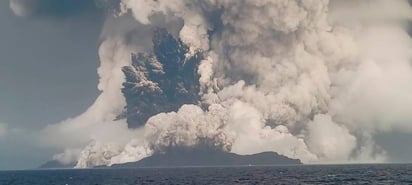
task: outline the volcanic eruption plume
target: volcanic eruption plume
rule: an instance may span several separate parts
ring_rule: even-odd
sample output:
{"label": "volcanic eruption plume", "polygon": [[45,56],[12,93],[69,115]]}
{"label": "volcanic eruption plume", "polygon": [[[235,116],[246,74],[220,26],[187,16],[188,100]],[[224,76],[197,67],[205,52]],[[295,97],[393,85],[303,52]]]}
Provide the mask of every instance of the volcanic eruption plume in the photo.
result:
{"label": "volcanic eruption plume", "polygon": [[195,147],[200,145],[241,154],[251,154],[266,151],[271,151],[309,163],[346,162],[381,162],[387,159],[386,153],[374,140],[375,134],[400,130],[412,133],[412,84],[411,52],[412,44],[407,29],[412,13],[408,1],[376,0],[259,0],[121,0],[116,6],[115,16],[108,16],[102,32],[102,41],[99,51],[101,63],[98,72],[100,76],[99,87],[101,94],[93,105],[81,116],[44,128],[44,137],[55,137],[74,134],[80,137],[53,140],[51,144],[68,148],[83,148],[78,159],[77,167],[87,167],[136,161],[157,152],[163,152],[171,147]]}

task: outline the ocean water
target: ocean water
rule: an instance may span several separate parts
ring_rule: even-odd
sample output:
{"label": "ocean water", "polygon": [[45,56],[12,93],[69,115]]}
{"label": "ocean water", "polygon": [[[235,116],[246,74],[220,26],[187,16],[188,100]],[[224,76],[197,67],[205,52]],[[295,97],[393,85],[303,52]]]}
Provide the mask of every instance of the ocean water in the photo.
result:
{"label": "ocean water", "polygon": [[229,167],[163,168],[127,169],[96,169],[74,170],[45,170],[23,171],[0,171],[0,185],[124,185],[147,184],[386,184],[412,184],[412,165],[406,164],[386,164],[384,165],[308,165],[296,166],[234,167]]}

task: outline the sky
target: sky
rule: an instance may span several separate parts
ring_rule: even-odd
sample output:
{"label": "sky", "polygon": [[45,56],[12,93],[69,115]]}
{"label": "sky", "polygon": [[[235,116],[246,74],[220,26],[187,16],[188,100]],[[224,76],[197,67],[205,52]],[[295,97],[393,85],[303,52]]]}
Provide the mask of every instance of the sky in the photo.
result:
{"label": "sky", "polygon": [[[97,76],[99,35],[103,24],[103,17],[99,11],[89,12],[85,15],[70,15],[71,10],[64,14],[39,15],[38,17],[19,17],[13,14],[7,1],[0,1],[0,57],[0,123],[7,124],[9,128],[17,130],[38,130],[49,124],[55,123],[83,112],[95,99],[99,93],[97,89]],[[38,148],[22,141],[10,139],[5,142],[0,137],[0,169],[17,169],[33,167],[49,159],[52,155],[53,151],[42,148]]]}
{"label": "sky", "polygon": [[[237,49],[237,45],[231,45],[231,40],[247,40],[256,36],[253,32],[236,32],[236,29],[230,29],[231,26],[252,25],[248,21],[261,23],[260,28],[254,31],[261,31],[260,35],[265,36],[267,30],[272,31],[284,26],[282,31],[294,33],[294,24],[300,24],[299,20],[293,22],[297,16],[293,11],[298,10],[290,8],[285,17],[279,16],[278,24],[271,28],[272,25],[264,24],[262,16],[271,17],[264,13],[273,13],[277,11],[260,12],[260,11],[250,14],[251,19],[237,20],[236,12],[232,15],[228,14],[228,17],[245,24],[236,24],[230,25],[230,18],[228,29],[216,30],[234,36],[220,39],[218,35],[210,36],[213,32],[196,24],[199,8],[181,14],[181,11],[187,11],[168,1],[163,6],[170,6],[170,11],[177,11],[176,15],[188,17],[179,17],[179,22],[173,19],[149,19],[144,7],[132,0],[126,5],[131,13],[117,19],[106,19],[104,12],[89,1],[81,0],[61,0],[59,4],[54,0],[31,0],[39,6],[29,11],[21,11],[15,8],[13,13],[9,5],[9,1],[3,0],[0,4],[0,146],[0,170],[21,169],[35,168],[62,151],[38,141],[39,134],[44,134],[43,129],[50,125],[56,125],[47,131],[56,132],[47,139],[58,140],[59,136],[74,139],[95,134],[101,134],[104,139],[112,128],[109,124],[103,126],[99,125],[102,120],[107,120],[105,116],[101,120],[93,118],[110,111],[117,113],[124,107],[121,101],[117,101],[121,92],[116,88],[120,87],[123,77],[120,68],[124,66],[130,58],[130,51],[140,47],[147,49],[151,40],[149,31],[153,28],[150,24],[164,26],[169,29],[182,29],[187,35],[181,35],[185,44],[197,44],[202,48],[210,48],[214,50],[210,58],[219,53],[219,47],[213,48],[215,43]],[[361,80],[354,79],[353,83],[343,84],[350,78],[344,74],[338,83],[342,83],[341,94],[337,93],[329,96],[342,96],[331,103],[335,103],[338,113],[333,115],[333,109],[326,115],[308,119],[314,126],[302,132],[313,131],[313,136],[308,138],[308,143],[313,142],[312,149],[319,147],[320,156],[328,154],[328,149],[318,144],[329,140],[336,141],[337,151],[347,143],[350,150],[345,151],[350,156],[354,153],[361,151],[361,147],[355,146],[354,136],[348,134],[348,130],[356,134],[359,143],[368,143],[369,134],[373,135],[372,147],[377,146],[382,147],[389,158],[389,162],[412,162],[412,147],[409,147],[412,140],[412,132],[408,122],[411,118],[408,105],[412,102],[408,101],[410,90],[403,82],[408,82],[410,72],[405,70],[403,76],[388,70],[388,75],[376,79],[375,83],[365,83],[364,79],[368,79],[369,75],[376,75],[372,69],[382,67],[378,65],[367,66],[371,63],[364,62],[359,68],[357,75]],[[269,97],[262,97],[264,101],[234,103],[229,110],[221,111],[237,111],[245,114],[229,114],[236,122],[231,125],[236,131],[248,130],[244,137],[239,139],[240,143],[235,147],[240,153],[247,152],[248,146],[251,151],[262,150],[248,145],[248,141],[255,139],[259,141],[255,136],[260,134],[248,134],[253,132],[260,133],[281,133],[281,137],[274,137],[274,142],[266,145],[270,150],[273,143],[282,143],[275,138],[286,138],[290,135],[289,131],[285,134],[281,132],[286,128],[273,129],[268,131],[260,116],[274,114],[274,118],[284,119],[280,116],[276,117],[275,111],[271,112],[266,110],[273,110],[269,102],[273,100]],[[395,12],[388,11],[381,14],[381,8],[389,5],[396,7],[397,3],[386,3],[391,1],[380,0],[378,5],[384,5],[369,9],[366,5],[352,9],[351,5],[357,5],[355,1],[344,1],[334,0],[336,7],[335,14],[341,22],[347,23],[358,19],[372,25],[369,30],[373,33],[369,40],[365,39],[364,43],[374,49],[380,50],[371,46],[376,38],[388,39],[389,43],[394,40],[396,45],[404,42],[397,42],[405,37],[396,30],[386,29],[372,27],[382,19],[386,21],[387,16],[395,20],[402,16],[403,11]],[[208,121],[212,120],[208,111],[204,113],[197,107],[188,108],[181,110],[182,117],[163,114],[157,117],[158,122],[154,122],[150,124],[171,124],[170,128],[165,127],[163,131],[168,134],[172,130],[175,119],[189,126],[194,123],[185,120],[185,114],[193,114],[189,111],[197,110],[198,117],[207,121],[200,120],[206,130],[212,125]],[[239,96],[236,91],[249,90],[245,94],[255,92],[254,98],[265,92],[265,88],[259,89],[259,87],[276,88],[271,86],[275,82],[269,81],[276,78],[265,79],[256,83],[257,88],[243,88],[242,83],[234,82],[238,76],[234,75],[233,79],[227,78],[223,95],[230,98]],[[346,49],[342,55],[348,55],[348,61],[352,59],[350,56],[353,48],[346,46],[351,46],[352,36],[348,39],[345,31],[337,30],[337,35],[327,37],[319,47],[330,46],[331,50],[325,50],[340,57],[341,50]],[[247,55],[239,58],[244,59],[244,65],[236,66],[245,73],[263,77],[271,76],[277,68],[267,70],[268,66],[252,65],[257,71],[248,71],[245,66],[251,65],[245,60],[254,55]],[[84,122],[93,122],[90,127],[84,126],[84,130],[93,129],[97,131],[85,131],[76,136],[76,129],[65,131],[66,126],[75,128]],[[280,79],[278,83],[294,88],[295,82],[288,83],[290,79],[302,80],[302,84],[308,82],[291,73],[289,79]],[[245,120],[251,120],[264,126],[252,131],[255,127],[248,128],[238,124]],[[350,103],[357,104],[346,109],[339,109],[342,102],[352,95],[358,95]],[[400,45],[400,53],[391,50],[386,57],[386,45],[381,58],[392,57],[398,54],[402,55],[404,46]],[[339,124],[334,123],[329,117],[348,117],[356,119],[352,126],[351,120],[342,119],[343,123]],[[263,37],[260,42],[272,47],[282,49],[284,45],[278,45]],[[307,96],[314,95],[314,99],[319,98],[316,90],[323,88],[316,86],[308,90]],[[258,53],[262,50],[266,52],[265,48],[254,47],[255,44],[249,44],[247,50]],[[128,136],[129,130],[125,130],[113,130],[113,138],[123,134]],[[312,106],[311,102],[301,98],[296,105],[289,109],[285,109],[284,113],[300,105],[307,103]],[[333,39],[340,39],[345,44],[343,49],[336,46]],[[312,74],[313,70],[317,70],[317,64],[306,68],[310,71],[299,71],[303,73]],[[355,33],[352,40],[356,40],[370,35]],[[225,72],[229,76],[238,72],[221,68],[219,72]],[[387,66],[391,67],[395,66],[394,71],[399,71],[404,68],[403,64]],[[367,88],[376,88],[383,91],[377,91],[369,96]],[[291,99],[295,101],[294,97],[304,97],[292,90],[288,94],[296,95]],[[325,128],[336,131],[336,135],[323,132]],[[290,56],[282,56],[268,52],[274,57],[284,57],[287,62]],[[317,14],[310,14],[310,16],[301,16],[302,22]],[[127,42],[117,42],[117,36],[126,38]],[[381,118],[384,124],[374,123],[376,117]],[[162,14],[164,10],[154,8],[153,12]],[[285,50],[299,50],[290,46],[286,44]],[[369,130],[364,135],[356,132],[362,129]],[[299,142],[300,134],[289,140]],[[399,40],[386,35],[396,35],[402,35]],[[101,64],[103,68],[99,77],[97,69]],[[385,83],[386,81],[397,80],[403,83]],[[313,116],[302,113],[305,118],[302,122]],[[127,142],[121,143],[122,147],[129,145],[136,146]],[[307,86],[314,84],[322,87],[322,83],[308,83]],[[373,53],[372,60],[378,52],[373,51],[364,55]],[[110,39],[102,40],[102,30],[104,35]],[[298,64],[296,64],[298,69],[307,69]],[[325,134],[325,138],[319,137],[315,134]],[[30,0],[11,0],[13,1],[30,2]],[[236,101],[230,101],[221,103],[226,105]],[[365,121],[364,126],[355,121]],[[288,20],[288,24],[283,24],[282,19]],[[101,87],[102,93],[97,89],[100,82]],[[284,42],[293,40],[295,38],[287,38]],[[294,129],[299,130],[304,126],[298,126]],[[318,107],[311,107],[315,113]],[[234,54],[233,56],[223,56],[229,58],[238,56]],[[280,106],[289,107],[291,103]],[[199,30],[190,30],[192,26]],[[263,58],[268,56],[254,56],[259,58]],[[63,121],[70,118],[75,118],[66,122]],[[364,84],[363,88],[355,85]],[[341,138],[335,136],[343,133]],[[197,35],[189,35],[198,31]],[[320,69],[316,74],[324,72]],[[348,14],[347,7],[352,11]],[[247,9],[256,7],[250,5]],[[261,141],[264,147],[266,141]],[[149,6],[146,8],[152,8],[157,6]],[[364,13],[365,6],[368,12]],[[344,63],[337,68],[348,64]],[[328,79],[320,82],[323,82],[334,79]],[[99,147],[96,152],[101,152]],[[252,38],[251,43],[256,42]],[[287,17],[288,13],[293,16]],[[387,111],[389,116],[385,117]],[[186,23],[181,27],[182,22]],[[117,48],[111,45],[120,46]],[[220,11],[212,10],[216,13]],[[385,61],[381,65],[386,65]],[[340,73],[335,76],[343,75]],[[386,91],[388,89],[395,91]],[[408,49],[405,53],[409,53]]]}

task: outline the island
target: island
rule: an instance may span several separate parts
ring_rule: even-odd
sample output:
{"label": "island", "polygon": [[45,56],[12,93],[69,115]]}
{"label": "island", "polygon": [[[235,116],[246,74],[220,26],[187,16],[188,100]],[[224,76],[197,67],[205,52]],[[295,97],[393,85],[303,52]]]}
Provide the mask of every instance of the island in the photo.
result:
{"label": "island", "polygon": [[162,153],[156,153],[151,156],[135,162],[126,163],[122,164],[116,164],[110,167],[113,168],[130,168],[161,167],[200,167],[223,166],[251,166],[274,165],[299,165],[303,163],[298,159],[292,159],[285,156],[280,155],[275,152],[264,152],[255,154],[247,155],[240,155],[233,153],[227,152],[220,150],[207,149],[191,148],[187,149],[177,148],[179,149],[174,148]]}
{"label": "island", "polygon": [[[225,166],[256,166],[279,165],[299,165],[303,163],[298,159],[292,159],[274,152],[265,152],[248,155],[241,155],[220,150],[207,148],[183,148],[177,147],[175,148],[170,148],[163,152],[158,152],[148,157],[142,159],[138,161],[120,164],[115,164],[111,166],[98,166],[94,168],[154,168],[177,167],[202,167]],[[47,162],[39,167],[41,169],[67,169],[74,168],[75,163],[69,164],[63,164],[55,160]]]}
{"label": "island", "polygon": [[75,167],[76,166],[76,162],[72,162],[72,163],[65,164],[57,160],[51,160],[46,162],[37,168],[42,169],[71,169]]}

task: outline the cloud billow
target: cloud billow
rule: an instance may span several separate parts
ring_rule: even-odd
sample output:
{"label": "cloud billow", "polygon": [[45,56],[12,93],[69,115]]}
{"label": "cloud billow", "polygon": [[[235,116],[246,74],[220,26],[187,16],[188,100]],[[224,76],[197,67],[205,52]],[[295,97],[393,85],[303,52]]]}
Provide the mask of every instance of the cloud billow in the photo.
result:
{"label": "cloud billow", "polygon": [[[412,79],[412,70],[410,66],[412,44],[404,23],[412,19],[412,11],[408,1],[394,1],[388,0],[366,1],[309,1],[293,0],[289,1],[185,0],[159,0],[155,1],[121,0],[118,14],[107,19],[99,52],[101,64],[98,70],[100,79],[98,87],[102,92],[93,105],[82,115],[48,127],[44,131],[44,136],[56,138],[51,144],[74,149],[66,151],[80,151],[78,162],[77,167],[86,167],[135,161],[169,147],[193,147],[205,142],[221,149],[241,154],[250,154],[265,151],[274,151],[292,158],[298,158],[307,163],[380,162],[389,160],[386,152],[373,140],[377,134],[401,130],[412,134],[411,120],[412,88],[409,83]],[[178,68],[179,64],[161,60],[162,54],[175,51],[175,45],[162,52],[152,44],[153,31],[161,27],[172,33],[170,37],[181,42],[185,49],[177,62],[185,63],[192,57],[199,55],[199,62],[188,68],[190,75],[182,75],[186,70],[165,70],[169,67]],[[59,139],[63,135],[75,135],[80,137]],[[190,90],[190,84],[195,84],[195,90]],[[123,22],[125,17],[134,19]],[[148,96],[146,90],[151,90]],[[215,15],[210,17],[212,11]]]}

